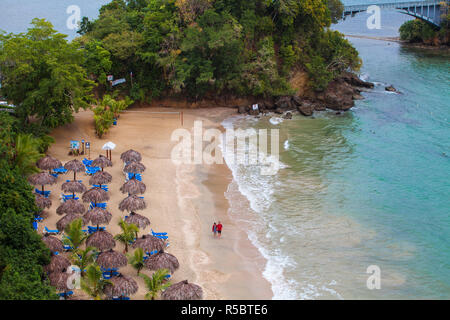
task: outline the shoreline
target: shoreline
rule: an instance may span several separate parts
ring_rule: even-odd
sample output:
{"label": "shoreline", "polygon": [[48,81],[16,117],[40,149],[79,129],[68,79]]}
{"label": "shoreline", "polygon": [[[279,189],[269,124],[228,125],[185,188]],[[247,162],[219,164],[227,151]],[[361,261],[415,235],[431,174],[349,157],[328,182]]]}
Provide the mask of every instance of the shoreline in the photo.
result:
{"label": "shoreline", "polygon": [[[184,280],[198,284],[204,289],[204,300],[219,299],[272,299],[273,295],[270,283],[262,276],[265,260],[248,238],[247,234],[241,230],[229,215],[229,204],[225,194],[233,175],[226,164],[200,165],[175,165],[170,158],[172,148],[176,143],[169,140],[174,129],[180,128],[180,118],[175,115],[147,115],[144,111],[184,111],[184,129],[192,129],[194,120],[203,120],[203,128],[216,128],[223,131],[221,122],[229,116],[236,113],[234,109],[213,107],[206,109],[141,108],[129,108],[134,112],[123,112],[118,120],[118,125],[113,127],[102,139],[96,137],[94,131],[92,111],[82,111],[76,114],[74,122],[54,130],[51,134],[56,140],[47,153],[64,162],[75,158],[67,154],[70,140],[83,140],[91,142],[91,160],[106,152],[100,149],[108,140],[118,145],[112,153],[113,166],[104,170],[113,175],[113,180],[109,185],[110,200],[106,203],[113,217],[105,229],[114,235],[121,231],[116,222],[127,213],[118,211],[118,204],[125,196],[118,190],[125,180],[122,171],[122,162],[119,158],[119,154],[131,148],[142,153],[142,162],[148,169],[141,175],[147,187],[144,197],[147,203],[147,209],[137,212],[148,217],[152,224],[139,234],[148,234],[152,228],[155,232],[168,232],[170,245],[167,251],[177,257],[181,266],[172,276],[172,284]],[[51,192],[52,207],[46,210],[48,217],[39,225],[39,232],[46,226],[50,229],[56,228],[56,221],[61,218],[55,212],[60,203],[61,185],[70,175],[58,177],[58,183],[47,187]],[[131,266],[127,265],[119,271],[137,281],[140,290],[130,299],[144,299],[146,291],[144,281]],[[212,223],[219,220],[224,224],[222,239],[214,239],[211,230]],[[79,172],[76,176],[88,187],[89,176]],[[75,290],[75,295],[84,299],[89,298],[80,290]],[[117,242],[115,251],[123,251],[123,245]],[[150,276],[152,272],[144,268],[141,272]],[[84,156],[74,157],[81,160]]]}

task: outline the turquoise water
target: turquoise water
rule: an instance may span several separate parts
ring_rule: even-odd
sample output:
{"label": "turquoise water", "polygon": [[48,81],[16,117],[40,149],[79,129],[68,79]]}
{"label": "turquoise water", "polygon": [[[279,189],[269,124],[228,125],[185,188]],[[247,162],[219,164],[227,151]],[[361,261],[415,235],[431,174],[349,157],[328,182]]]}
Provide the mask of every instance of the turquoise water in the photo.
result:
{"label": "turquoise water", "polygon": [[[275,299],[450,299],[450,57],[448,53],[402,47],[399,43],[355,38],[348,38],[358,50],[364,62],[360,76],[377,84],[373,91],[364,94],[366,100],[358,101],[351,111],[340,115],[330,112],[321,112],[310,118],[295,116],[293,120],[281,121],[272,115],[259,120],[249,117],[237,117],[224,122],[225,127],[254,128],[271,128],[280,130],[280,160],[286,166],[275,176],[261,176],[256,168],[231,165],[235,181],[231,184],[227,195],[231,204],[231,214],[249,230],[249,237],[268,260],[264,275],[272,284]],[[365,29],[366,14],[362,13],[333,27],[344,33],[377,36],[398,36],[397,29],[408,17],[392,11],[382,13],[383,29],[374,31]],[[377,265],[381,271],[381,290],[368,290],[366,283],[369,274],[365,272],[370,265]],[[387,93],[383,88],[392,83],[402,94]]]}

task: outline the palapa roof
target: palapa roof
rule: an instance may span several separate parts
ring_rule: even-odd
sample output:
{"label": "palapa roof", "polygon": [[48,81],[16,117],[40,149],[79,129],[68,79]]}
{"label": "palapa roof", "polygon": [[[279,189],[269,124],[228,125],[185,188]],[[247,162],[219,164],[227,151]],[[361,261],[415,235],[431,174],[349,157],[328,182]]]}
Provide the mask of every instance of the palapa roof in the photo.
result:
{"label": "palapa roof", "polygon": [[60,254],[56,255],[52,255],[50,263],[48,265],[44,266],[44,270],[49,273],[60,272],[61,272],[66,269],[71,265],[71,262],[65,257]]}
{"label": "palapa roof", "polygon": [[141,163],[134,161],[132,161],[127,164],[123,170],[124,172],[131,173],[141,173],[145,171],[146,167]]}
{"label": "palapa roof", "polygon": [[96,225],[103,224],[108,224],[112,218],[112,214],[108,211],[105,209],[98,207],[94,207],[94,208],[88,211],[84,216],[87,221],[92,223]]}
{"label": "palapa roof", "polygon": [[137,161],[138,162],[142,160],[141,154],[138,152],[134,150],[131,149],[121,154],[120,159],[124,161],[125,162]]}
{"label": "palapa roof", "polygon": [[52,203],[52,202],[50,199],[43,196],[39,194],[34,194],[35,196],[35,202],[38,207],[42,209],[49,208],[51,207]]}
{"label": "palapa roof", "polygon": [[61,167],[62,165],[62,163],[58,160],[48,155],[38,160],[36,164],[37,167],[44,170],[49,170]]}
{"label": "palapa roof", "polygon": [[130,277],[122,275],[111,277],[110,282],[113,284],[107,284],[104,289],[104,293],[109,297],[122,296],[129,296],[135,294],[138,290],[138,285],[136,281]]}
{"label": "palapa roof", "polygon": [[41,238],[45,245],[53,252],[62,252],[64,251],[63,244],[61,240],[54,236],[48,235],[46,234]]}
{"label": "palapa roof", "polygon": [[168,269],[172,274],[179,268],[179,264],[178,260],[174,255],[167,253],[163,251],[160,251],[159,253],[151,255],[145,262],[145,267],[151,270]]}
{"label": "palapa roof", "polygon": [[146,208],[146,202],[141,198],[135,195],[131,195],[119,202],[119,209],[122,211],[130,211],[130,212],[138,210],[142,210]]}
{"label": "palapa roof", "polygon": [[96,184],[106,184],[111,182],[112,180],[112,175],[105,171],[97,171],[89,180],[89,184],[93,185]]}
{"label": "palapa roof", "polygon": [[64,292],[68,290],[68,284],[69,278],[71,274],[64,272],[51,272],[48,277],[50,282],[50,285],[54,286],[58,291],[60,291]]}
{"label": "palapa roof", "polygon": [[92,165],[93,166],[102,167],[100,168],[110,167],[113,165],[111,161],[106,157],[102,155],[99,156],[99,157],[93,160]]}
{"label": "palapa roof", "polygon": [[63,183],[61,187],[62,191],[72,193],[82,193],[86,191],[87,190],[85,186],[81,183],[77,181],[69,181],[64,183]]}
{"label": "palapa roof", "polygon": [[58,230],[62,231],[73,221],[77,219],[82,219],[82,224],[83,226],[87,224],[87,223],[86,219],[82,216],[77,214],[71,213],[69,213],[61,218],[56,224]]}
{"label": "palapa roof", "polygon": [[74,214],[83,214],[86,210],[83,204],[77,200],[71,199],[64,201],[58,208],[57,207],[56,213],[60,215],[73,213]]}
{"label": "palapa roof", "polygon": [[64,168],[69,171],[76,172],[80,172],[85,171],[85,167],[83,163],[80,161],[76,159],[69,161],[64,165]]}
{"label": "palapa roof", "polygon": [[161,239],[150,235],[143,235],[142,237],[137,239],[132,245],[132,248],[141,248],[146,252],[150,252],[155,250],[159,251],[163,250],[165,246],[165,242]]}
{"label": "palapa roof", "polygon": [[146,185],[142,182],[133,177],[133,178],[124,183],[120,189],[121,193],[127,193],[130,195],[142,194],[145,193],[146,189]]}
{"label": "palapa roof", "polygon": [[51,175],[47,172],[41,172],[30,176],[28,179],[29,182],[34,185],[50,185],[56,183],[56,178]]}
{"label": "palapa roof", "polygon": [[82,196],[82,200],[85,202],[93,202],[97,203],[109,200],[110,198],[108,192],[100,188],[96,187],[89,190],[85,192]]}
{"label": "palapa roof", "polygon": [[131,212],[129,216],[126,219],[125,217],[125,222],[129,224],[133,224],[140,228],[141,229],[143,229],[150,225],[150,220],[146,217],[142,215],[132,212]]}
{"label": "palapa roof", "polygon": [[174,284],[169,287],[160,295],[163,300],[201,300],[203,297],[203,291],[201,287],[195,284],[189,283],[185,280],[178,283]]}
{"label": "palapa roof", "polygon": [[102,267],[107,269],[112,268],[118,268],[126,266],[128,261],[127,262],[127,257],[123,254],[118,252],[111,249],[111,250],[104,252],[100,253],[97,259],[97,264]]}
{"label": "palapa roof", "polygon": [[107,250],[111,249],[115,247],[116,243],[113,237],[109,232],[101,230],[95,232],[88,237],[86,241],[86,245],[94,247],[99,249],[100,250]]}

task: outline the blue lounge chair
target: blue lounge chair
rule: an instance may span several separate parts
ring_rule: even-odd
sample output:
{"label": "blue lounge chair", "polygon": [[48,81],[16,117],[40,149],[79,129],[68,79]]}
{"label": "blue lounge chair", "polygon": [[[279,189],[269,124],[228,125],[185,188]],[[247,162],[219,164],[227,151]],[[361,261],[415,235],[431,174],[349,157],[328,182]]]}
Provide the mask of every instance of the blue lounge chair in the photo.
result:
{"label": "blue lounge chair", "polygon": [[49,174],[56,178],[58,178],[58,173],[51,173]]}
{"label": "blue lounge chair", "polygon": [[44,192],[36,188],[35,187],[35,192],[38,194],[42,195],[47,198],[50,196],[51,191],[44,191]]}
{"label": "blue lounge chair", "polygon": [[92,175],[101,170],[101,168],[99,167],[93,167],[87,166],[86,169],[86,174],[88,175]]}
{"label": "blue lounge chair", "polygon": [[53,234],[58,234],[61,232],[57,229],[52,230],[48,229],[45,225],[44,231],[45,230],[46,233]]}
{"label": "blue lounge chair", "polygon": [[96,232],[100,230],[104,231],[105,229],[105,227],[101,227],[97,228],[97,227],[88,226],[88,233],[91,234]]}
{"label": "blue lounge chair", "polygon": [[105,191],[108,192],[108,186],[106,185],[95,185],[94,183],[93,188],[101,188]]}
{"label": "blue lounge chair", "polygon": [[137,179],[135,180],[142,181],[142,179],[141,174],[127,173],[126,178],[127,181],[133,178],[134,177]]}
{"label": "blue lounge chair", "polygon": [[168,236],[157,235],[153,236],[160,239],[167,240],[168,238]]}
{"label": "blue lounge chair", "polygon": [[69,195],[61,194],[62,198],[64,202],[70,199],[79,200],[79,197],[73,195]]}
{"label": "blue lounge chair", "polygon": [[36,222],[40,222],[44,219],[38,215],[34,215],[34,221]]}
{"label": "blue lounge chair", "polygon": [[154,250],[150,252],[147,252],[145,253],[149,256],[155,255],[154,254],[158,253],[158,250]]}
{"label": "blue lounge chair", "polygon": [[35,221],[33,221],[33,228],[36,232],[38,229],[38,223]]}
{"label": "blue lounge chair", "polygon": [[[82,180],[76,180],[77,182],[82,183]],[[74,180],[72,180],[66,180],[66,182],[70,182]]]}
{"label": "blue lounge chair", "polygon": [[82,162],[85,166],[86,167],[91,166],[93,161],[94,160],[89,160],[85,158],[82,160]]}
{"label": "blue lounge chair", "polygon": [[53,168],[53,172],[59,174],[63,174],[67,173],[67,169],[65,169],[62,165],[61,167],[54,169]]}
{"label": "blue lounge chair", "polygon": [[105,209],[107,208],[107,203],[98,203],[96,204],[91,202],[89,208],[89,210],[91,210],[95,207],[99,207]]}
{"label": "blue lounge chair", "polygon": [[167,232],[159,233],[154,232],[153,229],[151,229],[153,237],[154,236],[167,236]]}

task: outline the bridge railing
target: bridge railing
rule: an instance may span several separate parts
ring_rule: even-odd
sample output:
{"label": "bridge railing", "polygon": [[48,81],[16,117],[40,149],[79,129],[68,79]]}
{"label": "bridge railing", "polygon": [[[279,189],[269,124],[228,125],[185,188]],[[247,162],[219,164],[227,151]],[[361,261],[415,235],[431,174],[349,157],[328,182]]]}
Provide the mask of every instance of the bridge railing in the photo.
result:
{"label": "bridge railing", "polygon": [[375,5],[383,9],[390,9],[388,8],[395,9],[404,7],[425,6],[437,5],[443,2],[449,2],[444,0],[428,0],[424,1],[410,1],[394,2],[380,3],[353,5],[344,6],[344,11],[349,13],[354,12],[359,12],[367,10],[368,6]]}

